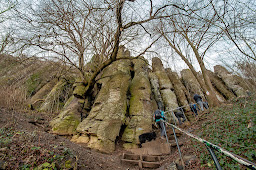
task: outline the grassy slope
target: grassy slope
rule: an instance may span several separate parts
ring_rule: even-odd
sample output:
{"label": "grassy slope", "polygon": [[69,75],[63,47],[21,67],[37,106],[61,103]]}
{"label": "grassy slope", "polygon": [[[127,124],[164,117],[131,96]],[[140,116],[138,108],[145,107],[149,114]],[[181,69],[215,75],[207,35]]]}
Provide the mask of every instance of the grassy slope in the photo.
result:
{"label": "grassy slope", "polygon": [[[197,131],[197,133],[200,137],[229,151],[247,159],[248,160],[256,163],[256,101],[254,96],[249,98],[241,98],[231,102],[234,104],[228,104],[216,109],[207,116],[207,120],[202,124],[200,130]],[[197,151],[200,152],[201,167],[214,167],[214,164],[209,154],[204,145],[197,144],[193,146],[195,146]],[[239,169],[244,168],[235,161],[218,152],[215,152],[217,156],[221,166],[225,169]],[[254,124],[252,127],[248,127],[250,120]]]}

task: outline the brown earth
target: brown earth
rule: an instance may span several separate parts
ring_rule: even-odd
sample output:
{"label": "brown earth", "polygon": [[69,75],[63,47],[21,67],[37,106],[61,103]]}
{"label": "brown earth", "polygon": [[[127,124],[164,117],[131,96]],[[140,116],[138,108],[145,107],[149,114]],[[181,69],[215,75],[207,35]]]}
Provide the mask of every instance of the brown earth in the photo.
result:
{"label": "brown earth", "polygon": [[[9,110],[4,108],[0,108],[0,128],[1,130],[5,129],[5,132],[0,134],[1,140],[5,137],[11,140],[6,144],[0,143],[0,170],[1,168],[1,164],[5,164],[5,169],[22,169],[26,164],[30,165],[30,170],[47,161],[46,158],[54,159],[55,160],[57,169],[62,169],[63,166],[69,167],[69,165],[66,166],[67,162],[71,162],[70,165],[74,169],[126,169],[132,170],[140,168],[138,166],[126,164],[121,164],[120,159],[123,153],[122,142],[118,140],[117,143],[117,147],[115,152],[111,154],[106,154],[100,153],[70,141],[70,137],[60,136],[48,133],[48,122],[56,115],[42,112],[21,111]],[[193,143],[187,136],[183,135],[178,138],[181,144],[181,151],[186,163],[186,169],[200,169],[200,162],[197,158],[198,153],[191,147]],[[168,166],[174,161],[178,161],[179,157],[174,140],[173,135],[171,135],[171,128],[167,129],[170,139],[170,143],[172,143],[171,154],[163,156],[162,165],[159,169],[168,169]],[[57,154],[60,159],[55,159]],[[193,131],[192,126],[188,130]]]}

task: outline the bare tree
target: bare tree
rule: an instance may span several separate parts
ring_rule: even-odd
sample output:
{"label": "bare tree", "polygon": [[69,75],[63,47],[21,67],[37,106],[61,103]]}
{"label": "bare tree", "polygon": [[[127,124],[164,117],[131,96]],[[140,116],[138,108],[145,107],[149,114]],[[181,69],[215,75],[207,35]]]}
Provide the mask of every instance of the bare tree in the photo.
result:
{"label": "bare tree", "polygon": [[[135,40],[139,33],[143,31],[149,34],[149,33],[145,27],[146,24],[158,19],[170,17],[166,15],[163,15],[163,11],[167,8],[174,5],[168,5],[164,4],[158,5],[154,5],[152,0],[145,0],[149,5],[146,12],[140,12],[144,16],[140,15],[135,9],[137,2],[122,0],[109,1],[107,0],[103,1],[71,0],[49,0],[28,6],[26,12],[19,10],[17,12],[20,19],[22,19],[23,23],[19,23],[19,30],[25,31],[19,35],[19,47],[20,51],[31,49],[35,52],[42,53],[48,52],[53,55],[54,54],[59,59],[72,65],[79,70],[80,74],[84,78],[84,82],[87,86],[87,91],[89,94],[95,83],[95,79],[102,70],[113,62],[123,58],[117,58],[117,53],[121,42],[128,43]],[[85,62],[90,60],[89,59],[95,54],[100,57],[101,61],[92,73],[88,81],[84,71]],[[140,55],[144,54],[160,37],[152,36],[152,43],[149,43],[149,46],[141,50],[139,54]]]}
{"label": "bare tree", "polygon": [[26,12],[17,10],[17,13],[22,22],[18,23],[18,29],[24,31],[19,37],[20,50],[23,50],[27,48],[31,48],[38,53],[47,51],[51,53],[51,55],[55,56],[59,59],[70,64],[79,70],[82,77],[84,77],[84,59],[87,54],[85,53],[86,49],[89,45],[89,41],[86,36],[87,36],[87,32],[88,18],[90,14],[93,9],[86,1],[78,1],[74,0],[70,1],[49,0],[50,1],[39,2],[38,6],[29,5]]}
{"label": "bare tree", "polygon": [[11,31],[7,30],[5,30],[2,26],[3,26],[5,21],[6,23],[9,19],[8,15],[4,15],[9,12],[15,7],[16,3],[8,0],[6,1],[1,1],[0,14],[0,25],[1,23],[2,30],[0,33],[1,38],[0,45],[0,53],[3,53],[7,45],[11,43],[12,42],[12,38]]}
{"label": "bare tree", "polygon": [[194,13],[194,18],[195,17],[205,22],[213,25],[217,31],[221,30],[225,36],[222,37],[222,44],[229,44],[228,48],[233,49],[230,44],[232,44],[236,47],[237,51],[233,50],[234,51],[233,55],[239,54],[241,59],[241,54],[255,61],[256,59],[255,44],[256,46],[255,37],[256,27],[255,22],[255,12],[256,5],[255,1],[245,0],[247,1],[229,1],[213,0],[209,0],[209,5],[207,9],[216,14],[217,20],[213,22],[203,15]]}
{"label": "bare tree", "polygon": [[[199,83],[204,93],[207,98],[210,105],[214,106],[218,106],[219,102],[217,98],[210,80],[204,63],[204,59],[205,55],[210,48],[220,39],[222,32],[212,32],[213,28],[211,23],[205,23],[193,17],[193,13],[198,12],[202,12],[197,9],[193,9],[185,10],[183,5],[182,8],[184,9],[176,16],[171,17],[162,22],[162,28],[158,30],[164,37],[170,46],[182,59],[188,66]],[[204,81],[202,81],[195,70],[193,65],[189,57],[192,53],[194,57],[195,57],[201,69]],[[217,18],[215,13],[209,12],[204,11],[204,15],[212,22],[215,22]],[[188,54],[183,54],[185,50]]]}

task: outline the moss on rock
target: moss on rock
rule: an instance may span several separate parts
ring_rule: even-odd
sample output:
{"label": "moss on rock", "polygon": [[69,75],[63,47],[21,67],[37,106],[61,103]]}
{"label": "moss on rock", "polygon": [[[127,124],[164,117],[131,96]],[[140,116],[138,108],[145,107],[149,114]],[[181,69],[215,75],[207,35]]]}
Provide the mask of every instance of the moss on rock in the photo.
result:
{"label": "moss on rock", "polygon": [[123,146],[125,150],[134,149],[138,148],[138,145],[133,143],[127,143],[123,144]]}
{"label": "moss on rock", "polygon": [[81,120],[81,116],[79,112],[78,113],[79,103],[76,101],[78,100],[77,98],[73,98],[70,102],[57,117],[50,122],[50,126],[52,127],[52,133],[58,134],[61,135],[71,135],[76,134],[76,129]]}
{"label": "moss on rock", "polygon": [[139,138],[137,137],[143,133],[148,132],[152,130],[152,116],[153,110],[151,96],[151,87],[148,75],[147,68],[147,64],[144,60],[138,59],[134,61],[134,67],[135,75],[131,83],[129,91],[130,91],[131,97],[129,103],[130,107],[129,108],[129,114],[131,118],[130,119],[126,127],[122,136],[122,140],[131,143],[133,143],[133,145],[139,144]]}
{"label": "moss on rock", "polygon": [[51,123],[51,126],[53,126],[52,130],[52,134],[53,133],[61,135],[72,135],[76,133],[76,129],[78,125],[80,122],[80,118],[77,116],[71,111],[69,111],[68,115],[65,116],[59,120],[55,120],[55,124]]}
{"label": "moss on rock", "polygon": [[131,77],[130,74],[130,67],[131,63],[130,60],[121,60],[115,62],[105,69],[103,74],[101,78],[109,77],[104,82],[95,100],[91,110],[89,114],[77,127],[77,131],[81,133],[90,135],[90,140],[87,146],[92,148],[97,149],[103,152],[110,152],[114,151],[115,147],[115,142],[116,138],[119,134],[122,124],[124,124],[126,119],[125,115],[127,111],[127,96],[126,96],[130,82]]}

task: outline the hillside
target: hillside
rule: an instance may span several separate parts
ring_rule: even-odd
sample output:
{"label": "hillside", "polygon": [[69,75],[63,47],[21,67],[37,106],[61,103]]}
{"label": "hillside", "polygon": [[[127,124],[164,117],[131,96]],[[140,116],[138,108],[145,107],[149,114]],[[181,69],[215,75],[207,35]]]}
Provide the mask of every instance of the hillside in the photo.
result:
{"label": "hillside", "polygon": [[[0,98],[1,114],[0,124],[1,132],[0,167],[9,169],[18,168],[22,169],[39,167],[44,168],[54,168],[61,169],[65,168],[90,169],[120,169],[131,168],[138,169],[138,166],[132,166],[128,164],[121,164],[120,159],[122,154],[134,150],[140,150],[138,136],[146,132],[156,131],[159,138],[159,131],[153,124],[152,114],[158,107],[163,106],[170,123],[178,122],[176,117],[172,117],[171,112],[176,112],[177,107],[183,107],[187,120],[180,127],[211,142],[255,163],[255,125],[256,121],[255,114],[256,106],[254,93],[255,85],[251,82],[229,72],[223,66],[216,66],[214,72],[209,72],[210,78],[221,106],[204,111],[200,111],[197,117],[190,111],[189,104],[194,103],[192,96],[196,93],[201,95],[206,102],[206,98],[189,69],[181,71],[181,77],[170,69],[163,67],[162,61],[158,58],[153,58],[152,71],[148,67],[148,63],[142,58],[131,60],[118,60],[102,71],[90,96],[84,96],[85,84],[77,76],[76,72],[70,67],[58,63],[40,60],[36,58],[15,58],[11,56],[1,55],[0,66],[0,94],[5,97]],[[187,169],[212,169],[214,165],[207,152],[206,148],[184,134],[177,132],[181,145],[181,149]],[[179,157],[173,136],[172,129],[168,126],[167,134],[172,145],[170,155],[162,155],[161,164],[162,168],[168,168],[172,161],[181,164],[177,159]],[[227,169],[241,168],[239,164],[222,155],[217,155],[221,165]],[[92,71],[97,59],[93,59],[87,66],[87,76]],[[119,57],[130,55],[128,50],[122,49],[118,52]]]}
{"label": "hillside", "polygon": [[[121,164],[120,159],[122,151],[118,149],[111,154],[103,154],[74,143],[64,137],[47,133],[48,122],[54,115],[47,113],[16,110],[9,110],[2,107],[0,111],[0,147],[0,168],[11,169],[34,168],[47,163],[57,167],[70,166],[76,167],[79,169],[138,169],[138,166],[126,164]],[[211,110],[208,114],[199,115],[199,119],[185,129],[192,133],[196,134],[205,139],[245,158],[256,163],[255,153],[256,143],[255,139],[256,129],[255,107],[256,105],[255,98],[247,98],[246,100],[242,99],[228,103],[221,107],[215,110]],[[215,169],[214,164],[205,146],[190,138],[184,135],[178,139],[182,143],[181,150],[183,157],[190,156],[197,158],[187,162],[187,169]],[[223,169],[242,169],[242,167],[236,162],[227,157],[215,152]],[[173,148],[171,156],[165,156],[162,167],[166,167],[179,158],[177,150]],[[254,126],[250,126],[250,122],[253,122]]]}

